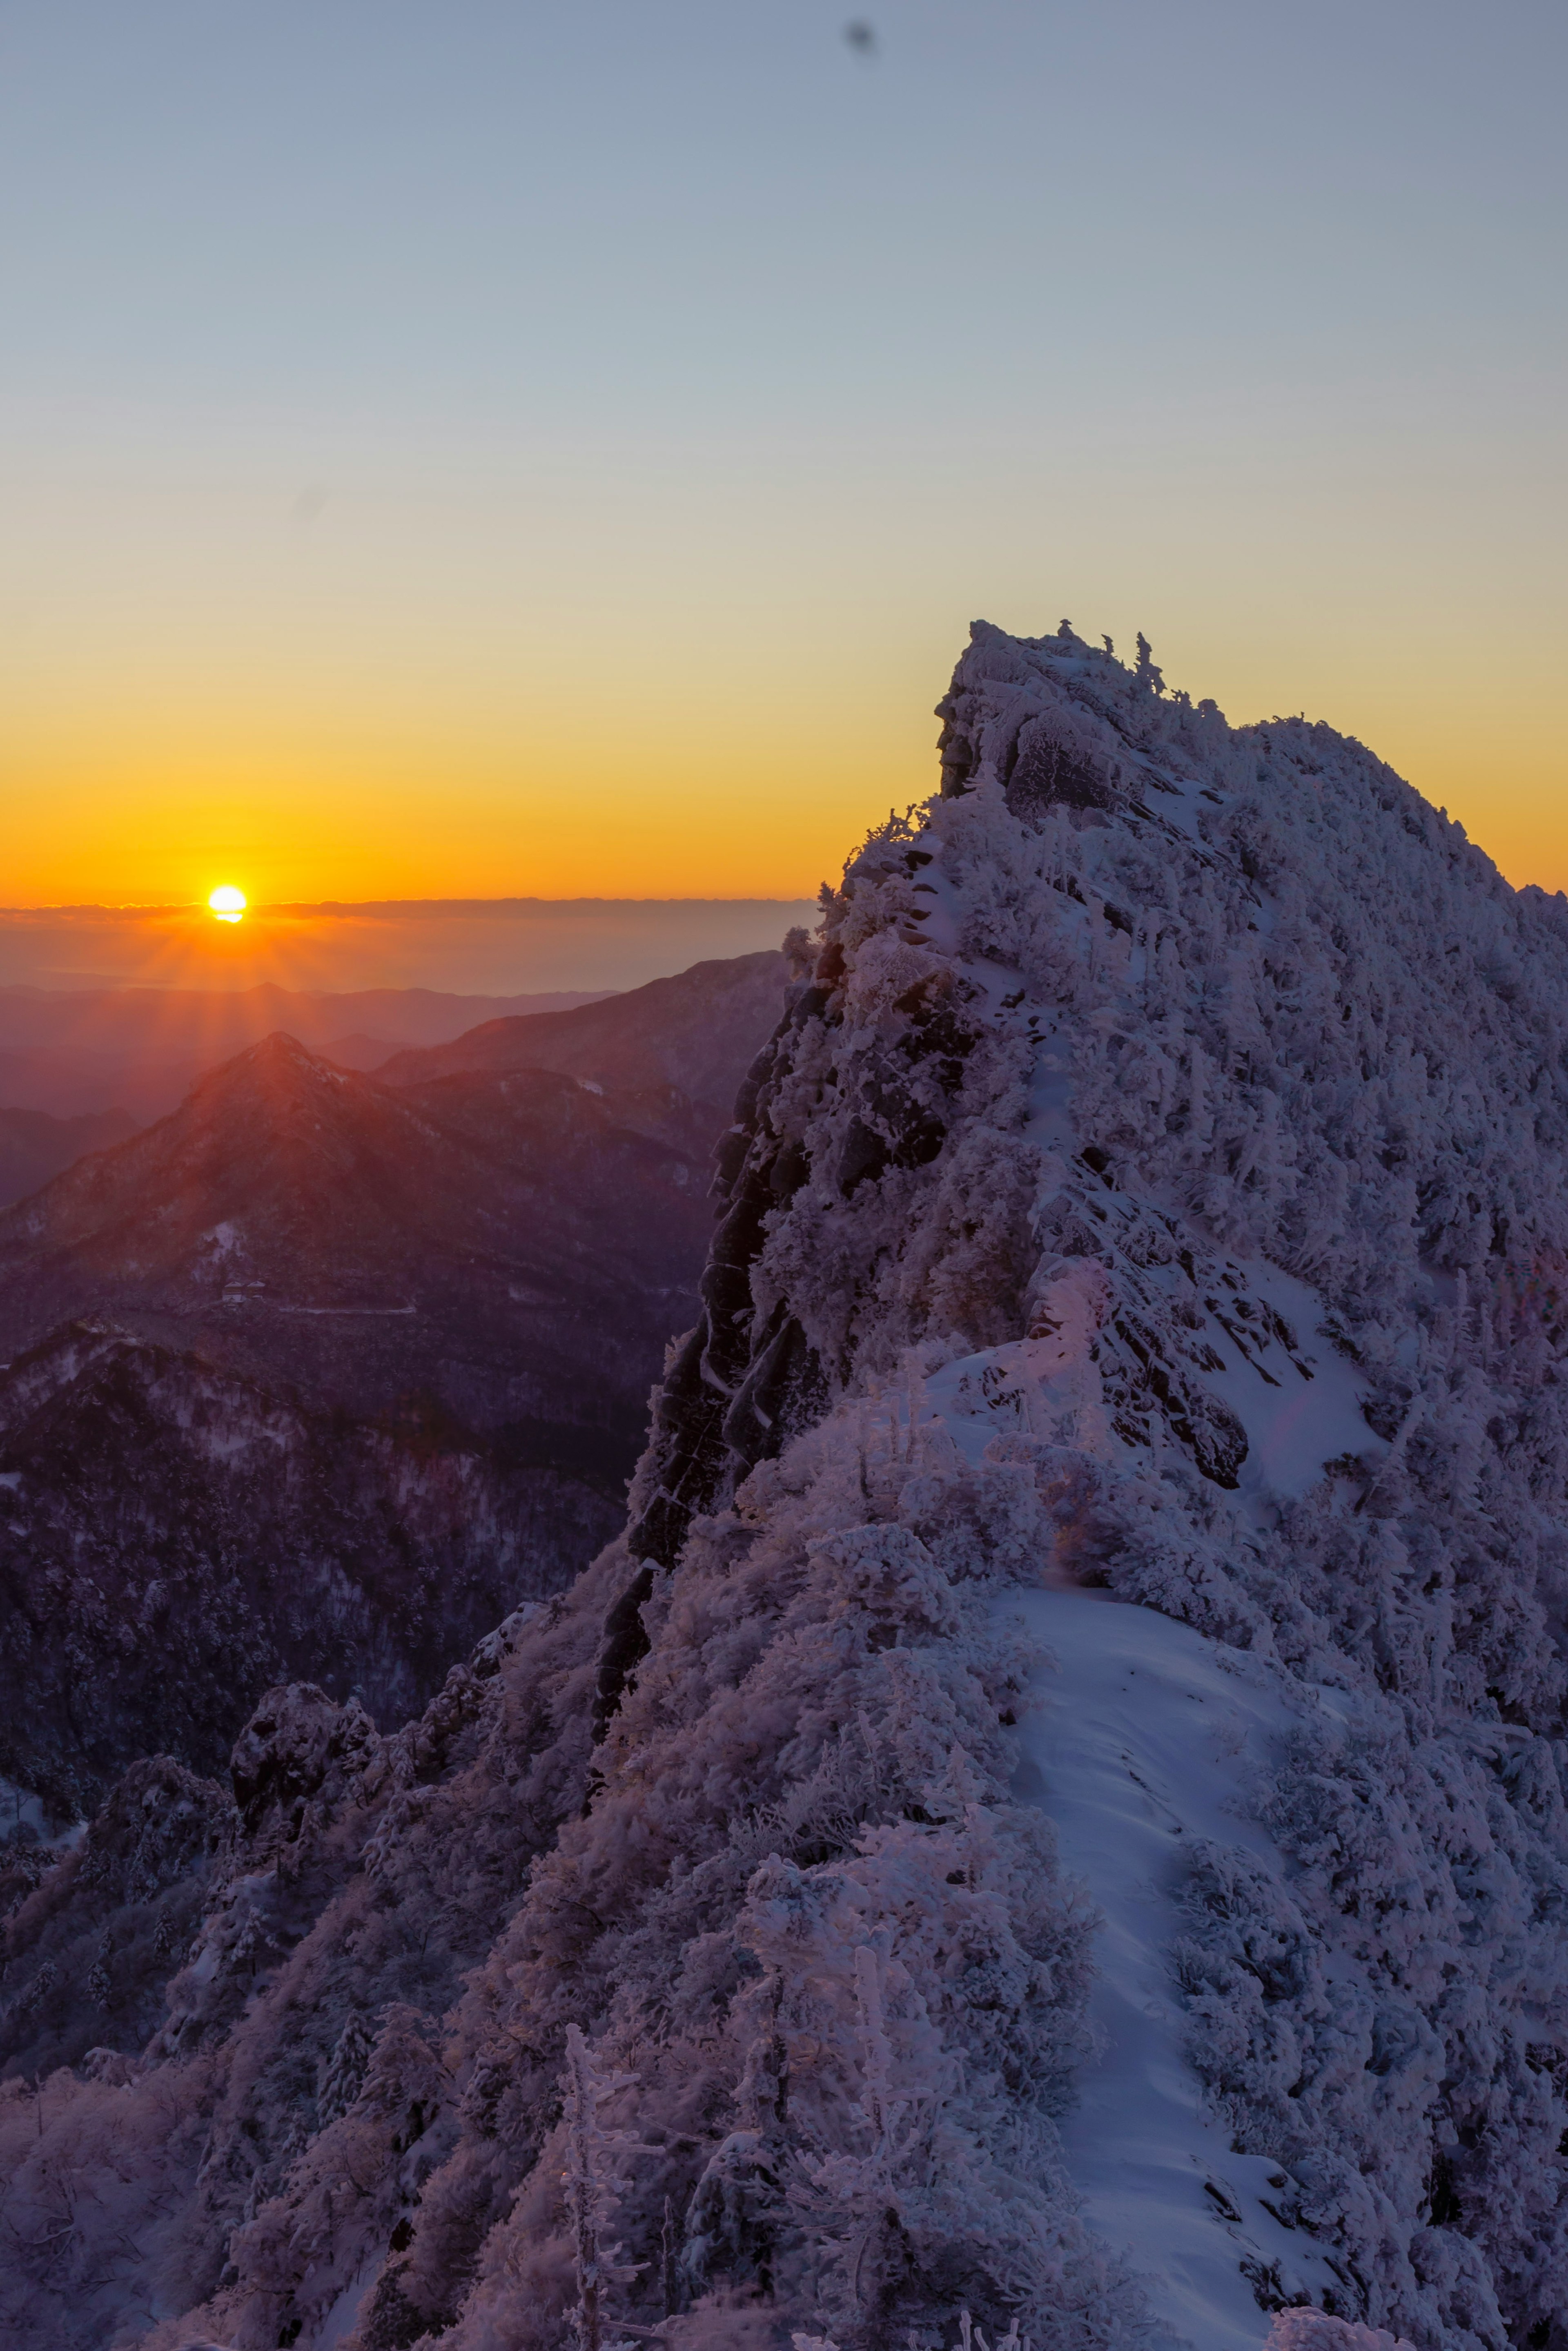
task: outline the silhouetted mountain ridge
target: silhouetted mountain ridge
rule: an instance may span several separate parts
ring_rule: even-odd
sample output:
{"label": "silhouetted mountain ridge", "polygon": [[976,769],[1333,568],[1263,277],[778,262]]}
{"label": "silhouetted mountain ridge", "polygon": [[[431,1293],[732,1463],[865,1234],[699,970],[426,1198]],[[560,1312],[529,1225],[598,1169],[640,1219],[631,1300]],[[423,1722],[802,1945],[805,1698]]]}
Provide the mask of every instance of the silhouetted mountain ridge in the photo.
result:
{"label": "silhouetted mountain ridge", "polygon": [[612,1088],[640,1088],[655,1081],[675,1086],[711,1113],[715,1134],[729,1122],[739,1081],[776,1019],[789,966],[782,954],[770,951],[722,961],[709,961],[592,1005],[486,1021],[447,1044],[397,1054],[376,1071],[383,1082],[402,1088],[460,1071],[508,1071],[524,1067],[565,1071]]}

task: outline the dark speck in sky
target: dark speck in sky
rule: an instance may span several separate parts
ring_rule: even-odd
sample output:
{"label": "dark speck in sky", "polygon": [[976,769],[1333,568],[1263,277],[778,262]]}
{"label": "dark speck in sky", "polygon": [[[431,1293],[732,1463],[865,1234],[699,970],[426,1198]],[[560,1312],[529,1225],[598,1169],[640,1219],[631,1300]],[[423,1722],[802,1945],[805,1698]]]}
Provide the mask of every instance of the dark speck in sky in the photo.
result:
{"label": "dark speck in sky", "polygon": [[865,19],[855,19],[846,24],[844,29],[844,38],[847,45],[860,56],[869,57],[875,54],[877,47],[877,36],[873,26]]}

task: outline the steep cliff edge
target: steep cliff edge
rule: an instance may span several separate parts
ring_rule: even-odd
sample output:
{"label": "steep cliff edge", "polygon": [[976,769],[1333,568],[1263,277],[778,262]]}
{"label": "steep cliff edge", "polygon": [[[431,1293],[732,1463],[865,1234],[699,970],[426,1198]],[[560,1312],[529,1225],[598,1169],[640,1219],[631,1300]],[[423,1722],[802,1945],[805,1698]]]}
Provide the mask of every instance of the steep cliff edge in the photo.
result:
{"label": "steep cliff edge", "polygon": [[[1308,2300],[1438,2351],[1562,2351],[1568,2069],[1563,1698],[1568,912],[1508,887],[1463,836],[1359,746],[1301,720],[1241,729],[1063,631],[1032,642],[978,628],[942,708],[944,792],[851,859],[783,1024],[742,1091],[697,1330],[670,1353],[628,1528],[570,1593],[511,1621],[395,1739],[315,1692],[276,1692],[235,1754],[236,1813],[200,1857],[202,1920],[144,2055],[102,2054],[0,2105],[15,2262],[0,2291],[8,2343],[180,2346],[198,2326],[236,2345],[543,2351],[566,2336],[579,2246],[562,2179],[595,2158],[610,2343],[949,2347],[963,2311],[1044,2351],[1262,2345],[1272,2308]],[[4,1995],[16,2011],[67,1937],[44,1885],[22,1906]],[[591,2046],[562,2107],[569,2029]],[[584,2134],[596,2088],[621,2142]]]}

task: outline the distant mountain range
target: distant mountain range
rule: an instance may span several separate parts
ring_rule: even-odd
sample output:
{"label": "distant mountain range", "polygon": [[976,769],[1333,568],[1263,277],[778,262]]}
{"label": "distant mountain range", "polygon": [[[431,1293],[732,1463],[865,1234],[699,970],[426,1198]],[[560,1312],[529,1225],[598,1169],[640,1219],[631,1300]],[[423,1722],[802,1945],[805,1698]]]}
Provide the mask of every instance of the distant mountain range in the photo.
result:
{"label": "distant mountain range", "polygon": [[602,999],[602,991],[503,996],[454,995],[426,988],[375,988],[350,993],[305,992],[265,985],[235,991],[146,987],[62,989],[21,986],[0,987],[0,1105],[66,1118],[118,1107],[142,1124],[174,1109],[199,1077],[248,1045],[281,1029],[348,1067],[371,1067],[402,1047],[440,1044],[495,1018],[558,1011]]}
{"label": "distant mountain range", "polygon": [[0,1349],[13,1355],[67,1318],[96,1314],[254,1377],[289,1384],[315,1402],[379,1413],[428,1398],[472,1428],[533,1416],[615,1424],[616,1354],[624,1341],[638,1361],[625,1390],[627,1447],[634,1450],[646,1388],[643,1358],[669,1334],[670,1296],[688,1298],[708,1226],[705,1167],[683,1120],[668,1092],[614,1097],[559,1072],[462,1073],[400,1092],[332,1066],[282,1035],[254,1047],[205,1079],[175,1114],[109,1152],[93,1155],[0,1217]]}
{"label": "distant mountain range", "polygon": [[787,967],[771,953],[715,964],[605,1002],[483,1025],[468,1040],[397,1059],[394,1082],[338,1068],[284,1033],[253,1045],[203,1079],[172,1115],[73,1166],[0,1216],[0,1474],[16,1509],[0,1516],[0,1656],[30,1691],[0,1745],[0,1769],[67,1812],[150,1745],[211,1770],[258,1691],[282,1674],[307,1677],[391,1719],[427,1700],[452,1658],[517,1600],[559,1589],[615,1529],[668,1341],[692,1322],[709,1229],[709,1156],[747,1064],[773,1026]]}
{"label": "distant mountain range", "polygon": [[382,1082],[403,1088],[461,1071],[497,1072],[524,1067],[567,1071],[609,1089],[634,1090],[656,1084],[675,1088],[687,1096],[703,1133],[716,1134],[731,1117],[735,1085],[777,1015],[785,966],[776,953],[763,953],[727,960],[701,962],[679,974],[573,1010],[543,1011],[490,1020],[450,1042],[398,1053],[377,1070]]}

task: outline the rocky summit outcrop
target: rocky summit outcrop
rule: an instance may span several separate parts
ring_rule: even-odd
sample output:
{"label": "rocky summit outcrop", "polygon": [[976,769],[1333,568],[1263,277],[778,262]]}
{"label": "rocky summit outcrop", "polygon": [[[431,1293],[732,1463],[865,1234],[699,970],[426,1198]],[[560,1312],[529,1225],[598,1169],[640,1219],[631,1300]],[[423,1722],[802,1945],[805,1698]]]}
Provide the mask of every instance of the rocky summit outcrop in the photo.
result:
{"label": "rocky summit outcrop", "polygon": [[[316,1690],[273,1694],[237,1751],[238,1811],[188,1869],[202,1917],[140,2055],[81,2064],[0,2101],[6,2345],[266,2346],[543,2351],[565,2340],[909,2351],[1028,2338],[1038,2351],[1260,2351],[1280,2310],[1314,2307],[1272,2336],[1464,2351],[1559,2351],[1568,2295],[1568,1417],[1565,1414],[1568,919],[1562,902],[1511,890],[1463,835],[1359,745],[1301,719],[1241,728],[1063,628],[1036,640],[978,627],[942,706],[943,791],[852,856],[783,1021],[742,1091],[697,1321],[668,1364],[627,1525],[570,1590],[510,1618],[401,1733]],[[45,1958],[21,1942],[4,1989],[19,2016]]]}

